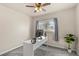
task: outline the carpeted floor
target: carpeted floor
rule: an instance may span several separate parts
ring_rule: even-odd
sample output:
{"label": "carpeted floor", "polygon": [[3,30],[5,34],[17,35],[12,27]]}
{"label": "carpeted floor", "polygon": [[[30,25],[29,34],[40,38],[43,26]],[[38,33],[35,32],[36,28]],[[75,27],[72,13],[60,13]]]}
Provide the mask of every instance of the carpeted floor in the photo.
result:
{"label": "carpeted floor", "polygon": [[[36,50],[35,51],[35,56],[76,56],[78,55],[74,52],[73,51],[70,55],[66,50],[52,47],[41,46],[41,47]],[[14,50],[4,54],[1,56],[23,56],[23,47],[19,47],[21,48],[18,48]]]}

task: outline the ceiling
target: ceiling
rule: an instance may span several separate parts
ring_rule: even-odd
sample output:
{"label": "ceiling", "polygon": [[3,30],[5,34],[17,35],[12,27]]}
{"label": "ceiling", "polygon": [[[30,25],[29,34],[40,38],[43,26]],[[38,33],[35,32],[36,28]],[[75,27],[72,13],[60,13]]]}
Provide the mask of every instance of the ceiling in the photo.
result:
{"label": "ceiling", "polygon": [[2,5],[6,7],[10,8],[19,12],[26,14],[30,16],[37,16],[47,14],[53,12],[51,13],[58,11],[70,8],[75,7],[76,4],[74,3],[51,3],[51,5],[45,6],[44,9],[46,9],[46,12],[43,11],[34,13],[34,8],[25,7],[25,5],[33,5],[33,3],[4,3],[0,4],[1,5]]}

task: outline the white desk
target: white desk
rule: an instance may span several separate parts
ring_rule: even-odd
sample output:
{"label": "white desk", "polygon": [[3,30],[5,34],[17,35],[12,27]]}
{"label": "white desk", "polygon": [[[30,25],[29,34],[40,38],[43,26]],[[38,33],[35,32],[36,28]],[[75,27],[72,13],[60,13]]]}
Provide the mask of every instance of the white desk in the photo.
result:
{"label": "white desk", "polygon": [[34,56],[34,51],[43,44],[47,41],[47,38],[43,39],[39,40],[41,39],[37,39],[36,43],[34,44],[31,43],[31,40],[28,40],[24,41],[23,50],[23,55],[26,56]]}

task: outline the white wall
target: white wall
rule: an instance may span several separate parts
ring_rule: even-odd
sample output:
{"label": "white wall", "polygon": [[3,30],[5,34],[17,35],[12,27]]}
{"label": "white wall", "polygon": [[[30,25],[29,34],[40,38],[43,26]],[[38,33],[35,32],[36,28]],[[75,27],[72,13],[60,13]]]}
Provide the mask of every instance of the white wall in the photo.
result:
{"label": "white wall", "polygon": [[[69,9],[63,10],[58,12],[52,13],[45,15],[34,17],[34,21],[39,20],[45,20],[46,19],[53,18],[57,17],[58,19],[58,27],[59,31],[58,29],[59,33],[59,41],[57,42],[56,40],[55,42],[53,38],[50,43],[49,44],[49,45],[56,46],[62,48],[66,48],[66,43],[64,41],[64,36],[68,33],[76,34],[75,33],[75,27],[76,29],[75,24],[75,8],[71,8]],[[35,25],[31,26],[34,27],[35,27]],[[34,33],[34,30],[31,32]],[[51,37],[52,37],[52,36],[51,35]]]}
{"label": "white wall", "polygon": [[0,5],[0,54],[1,54],[11,49],[18,47],[18,46],[22,45],[23,41],[29,38],[30,36],[30,22],[31,18],[30,17],[26,15],[13,10]]}
{"label": "white wall", "polygon": [[78,43],[77,48],[78,56],[79,54],[79,3],[76,8],[76,32],[78,39]]}

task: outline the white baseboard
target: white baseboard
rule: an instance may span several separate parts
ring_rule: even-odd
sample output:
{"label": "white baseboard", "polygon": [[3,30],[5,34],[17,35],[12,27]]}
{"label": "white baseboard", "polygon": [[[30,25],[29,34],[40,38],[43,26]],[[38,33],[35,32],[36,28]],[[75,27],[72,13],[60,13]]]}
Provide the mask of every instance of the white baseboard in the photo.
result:
{"label": "white baseboard", "polygon": [[59,45],[47,43],[44,43],[47,45],[59,48],[64,49],[66,49],[66,47]]}
{"label": "white baseboard", "polygon": [[0,54],[1,55],[11,51],[24,45],[20,44],[20,45],[12,48],[1,53]]}
{"label": "white baseboard", "polygon": [[[59,44],[58,46],[58,44],[50,43],[45,43],[45,45],[49,45],[50,46],[59,48],[63,49],[67,49],[67,47]],[[76,49],[74,48],[72,48],[72,51],[76,51]]]}

